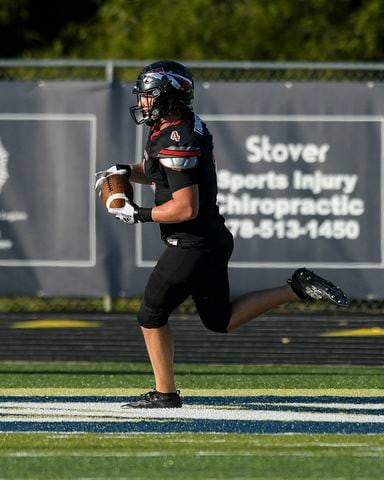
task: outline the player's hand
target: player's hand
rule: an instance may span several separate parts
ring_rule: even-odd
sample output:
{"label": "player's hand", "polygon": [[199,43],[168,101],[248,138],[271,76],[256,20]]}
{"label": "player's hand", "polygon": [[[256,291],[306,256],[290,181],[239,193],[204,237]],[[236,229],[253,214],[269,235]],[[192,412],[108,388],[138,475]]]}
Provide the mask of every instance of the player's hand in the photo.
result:
{"label": "player's hand", "polygon": [[125,205],[123,207],[119,208],[108,208],[108,212],[114,215],[118,219],[128,224],[134,224],[138,222],[137,213],[138,213],[138,209],[137,205],[133,204],[130,203],[127,198]]}
{"label": "player's hand", "polygon": [[129,172],[128,171],[127,169],[119,168],[119,166],[117,165],[113,165],[106,170],[100,171],[95,173],[96,179],[95,185],[95,189],[99,195],[100,197],[102,186],[106,178],[110,176],[110,175],[117,174],[125,175]]}

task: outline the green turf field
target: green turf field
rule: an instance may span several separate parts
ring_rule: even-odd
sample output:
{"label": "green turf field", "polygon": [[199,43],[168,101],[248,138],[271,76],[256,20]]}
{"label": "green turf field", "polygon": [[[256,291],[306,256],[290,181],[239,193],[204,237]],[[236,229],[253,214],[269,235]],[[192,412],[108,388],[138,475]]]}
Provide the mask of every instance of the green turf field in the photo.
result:
{"label": "green turf field", "polygon": [[[150,479],[266,479],[323,479],[382,479],[384,475],[384,434],[286,434],[180,433],[163,433],[67,433],[53,431],[33,433],[0,433],[0,479]],[[382,397],[384,405],[384,369],[377,367],[196,365],[177,365],[176,372],[179,387],[184,395],[208,395],[219,398],[229,395],[260,395],[299,396],[324,395],[348,397]],[[52,396],[116,395],[121,396],[144,392],[152,387],[152,378],[148,365],[116,363],[44,363],[2,362],[0,366],[0,394],[3,398],[27,396],[41,398]]]}
{"label": "green turf field", "polygon": [[208,435],[197,434],[193,435],[184,434],[160,436],[139,435],[130,437],[86,434],[66,437],[53,434],[13,434],[0,437],[1,452],[0,463],[1,478],[46,479],[111,479],[121,478],[146,480],[150,478],[199,479],[308,479],[349,479],[382,479],[384,470],[384,436],[350,436],[346,438],[326,435],[292,436]]}
{"label": "green turf field", "polygon": [[[250,365],[180,364],[175,367],[178,389],[213,389],[222,390],[253,389],[384,389],[384,367],[328,366],[306,366]],[[89,388],[104,389],[117,388],[121,389],[130,388],[149,389],[154,385],[149,364],[134,363],[58,362],[0,362],[0,394],[2,389],[29,388]]]}

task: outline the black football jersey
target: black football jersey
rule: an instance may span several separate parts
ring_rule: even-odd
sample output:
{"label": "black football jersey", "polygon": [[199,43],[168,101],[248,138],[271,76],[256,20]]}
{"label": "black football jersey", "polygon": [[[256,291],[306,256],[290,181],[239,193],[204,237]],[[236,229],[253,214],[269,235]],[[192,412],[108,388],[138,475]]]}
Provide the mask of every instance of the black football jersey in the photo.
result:
{"label": "black football jersey", "polygon": [[[180,189],[197,184],[199,191],[199,212],[196,218],[188,221],[171,224],[160,224],[161,233],[163,238],[169,237],[196,240],[211,238],[225,221],[219,213],[216,201],[217,193],[217,181],[213,150],[212,137],[204,123],[196,114],[190,112],[181,119],[161,130],[152,127],[150,131],[144,154],[144,174],[155,184],[155,204],[160,205],[172,199],[172,193]],[[172,168],[168,165],[175,165],[177,169]]]}

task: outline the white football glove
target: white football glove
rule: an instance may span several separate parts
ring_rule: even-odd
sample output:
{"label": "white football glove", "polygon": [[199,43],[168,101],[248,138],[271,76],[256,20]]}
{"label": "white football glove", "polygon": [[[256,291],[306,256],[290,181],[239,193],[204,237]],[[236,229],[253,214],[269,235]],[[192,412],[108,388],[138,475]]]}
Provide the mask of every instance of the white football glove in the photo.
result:
{"label": "white football glove", "polygon": [[115,165],[113,165],[106,170],[97,172],[95,173],[96,179],[95,185],[95,189],[100,197],[101,193],[102,186],[106,178],[114,174],[120,174],[122,175],[127,174],[128,171],[125,169],[120,169]]}
{"label": "white football glove", "polygon": [[108,212],[114,215],[118,219],[128,224],[134,224],[138,222],[137,215],[137,206],[130,203],[129,204],[128,198],[124,206],[120,208],[113,208],[109,207]]}

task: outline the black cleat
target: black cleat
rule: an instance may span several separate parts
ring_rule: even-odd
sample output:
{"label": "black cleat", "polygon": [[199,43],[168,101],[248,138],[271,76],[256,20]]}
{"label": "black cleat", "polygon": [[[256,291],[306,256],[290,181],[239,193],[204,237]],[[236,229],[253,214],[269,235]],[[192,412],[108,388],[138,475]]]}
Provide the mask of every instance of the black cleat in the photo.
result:
{"label": "black cleat", "polygon": [[142,408],[146,409],[153,408],[178,408],[182,407],[182,401],[179,390],[175,393],[161,393],[155,390],[153,390],[141,395],[140,399],[136,401],[122,405],[122,408]]}
{"label": "black cleat", "polygon": [[294,292],[302,299],[313,300],[325,300],[336,305],[345,307],[349,305],[350,301],[349,299],[340,288],[336,286],[331,282],[319,276],[313,272],[305,268],[300,268],[294,272],[291,279],[287,280]]}

